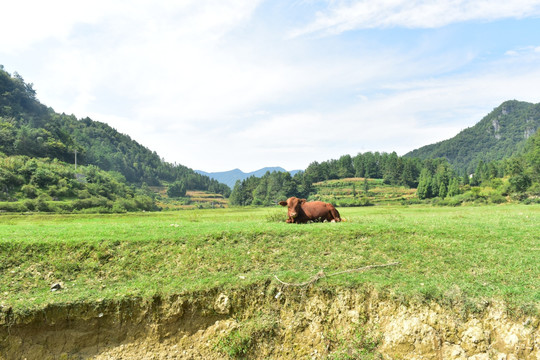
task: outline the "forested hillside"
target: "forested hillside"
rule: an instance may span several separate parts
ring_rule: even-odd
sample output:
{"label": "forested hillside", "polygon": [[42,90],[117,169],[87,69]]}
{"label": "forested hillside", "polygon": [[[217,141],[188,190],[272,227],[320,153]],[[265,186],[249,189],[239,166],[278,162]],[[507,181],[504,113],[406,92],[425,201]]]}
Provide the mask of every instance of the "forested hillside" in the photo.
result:
{"label": "forested hillside", "polygon": [[148,211],[156,209],[152,192],[147,186],[138,189],[127,183],[123,175],[113,171],[106,172],[93,165],[75,167],[57,159],[43,158],[31,158],[27,156],[6,156],[0,153],[0,211],[19,212],[31,211],[50,212],[121,212],[143,210]]}
{"label": "forested hillside", "polygon": [[535,104],[513,100],[505,102],[495,109],[474,126],[464,130],[454,137],[438,143],[425,146],[408,153],[403,157],[424,159],[445,157],[457,171],[463,174],[473,174],[481,160],[485,163],[504,159],[521,153],[528,138],[534,134],[540,127],[540,104]]}
{"label": "forested hillside", "polygon": [[[370,195],[369,182],[392,188],[392,194],[402,193],[399,198],[407,202],[411,201],[410,193],[397,187],[416,189],[416,200],[434,199],[437,204],[457,205],[465,202],[484,203],[501,203],[510,200],[538,202],[540,194],[540,129],[515,151],[516,155],[499,161],[485,162],[481,160],[473,171],[473,176],[459,174],[446,158],[425,159],[401,157],[394,153],[365,152],[354,156],[344,155],[337,159],[311,163],[305,171],[296,174],[292,178],[289,173],[267,172],[261,179],[253,176],[236,183],[229,201],[234,205],[271,205],[290,196],[329,201],[342,206],[362,206],[371,204],[373,200],[367,201]],[[323,193],[320,188],[325,187],[343,187]],[[365,179],[381,179],[376,182]],[[346,181],[335,181],[338,179],[349,179]]]}
{"label": "forested hillside", "polygon": [[181,165],[173,165],[160,159],[157,153],[151,151],[126,135],[120,133],[106,124],[87,118],[78,120],[74,115],[60,114],[40,103],[37,99],[31,84],[27,84],[18,74],[11,75],[0,66],[0,152],[9,155],[23,155],[31,157],[53,158],[70,163],[74,162],[74,152],[77,151],[79,164],[94,165],[106,171],[116,171],[123,175],[128,182],[135,184],[159,185],[162,181],[169,182],[179,181],[189,190],[206,190],[227,195],[231,192],[227,186],[209,178]]}

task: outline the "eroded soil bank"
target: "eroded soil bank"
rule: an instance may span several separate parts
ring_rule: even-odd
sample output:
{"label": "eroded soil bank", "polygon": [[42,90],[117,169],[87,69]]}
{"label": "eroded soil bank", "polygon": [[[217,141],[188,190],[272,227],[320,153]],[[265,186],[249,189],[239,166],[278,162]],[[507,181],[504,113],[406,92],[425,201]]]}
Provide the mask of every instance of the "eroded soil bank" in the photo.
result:
{"label": "eroded soil bank", "polygon": [[340,358],[405,359],[540,359],[540,320],[536,317],[509,317],[504,305],[486,303],[481,311],[468,312],[461,306],[444,306],[434,303],[406,303],[386,298],[374,291],[365,289],[281,288],[271,282],[235,290],[215,290],[148,300],[134,299],[86,304],[55,305],[24,316],[16,316],[7,308],[2,309],[0,321],[0,359],[218,359],[229,358],[283,359]]}

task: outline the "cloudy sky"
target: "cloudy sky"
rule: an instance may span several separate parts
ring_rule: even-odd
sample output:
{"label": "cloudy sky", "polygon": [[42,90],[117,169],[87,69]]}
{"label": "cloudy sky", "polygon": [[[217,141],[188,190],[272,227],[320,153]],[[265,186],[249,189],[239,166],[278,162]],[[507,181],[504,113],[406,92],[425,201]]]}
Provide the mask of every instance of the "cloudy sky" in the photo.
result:
{"label": "cloudy sky", "polygon": [[309,163],[367,151],[395,151],[400,155],[424,145],[452,137],[463,129],[472,126],[506,99],[540,102],[540,0],[360,0],[230,0],[122,1],[20,0],[2,4],[0,27],[0,62],[9,73],[17,72],[28,82],[34,84],[39,100],[56,111],[105,122],[159,154],[167,161],[206,171],[221,171],[239,168],[247,172],[266,166],[281,166],[289,170],[306,168]]}

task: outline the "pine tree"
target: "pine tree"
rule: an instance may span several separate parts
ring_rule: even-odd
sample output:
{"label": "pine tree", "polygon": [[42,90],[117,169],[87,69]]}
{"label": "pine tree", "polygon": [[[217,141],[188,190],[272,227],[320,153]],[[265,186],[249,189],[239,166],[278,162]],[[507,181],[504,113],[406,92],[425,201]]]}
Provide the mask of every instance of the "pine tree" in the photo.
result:
{"label": "pine tree", "polygon": [[459,182],[458,178],[452,178],[450,182],[450,184],[448,188],[448,196],[451,197],[458,195],[459,195],[460,191],[459,186]]}
{"label": "pine tree", "polygon": [[433,196],[431,186],[432,188],[432,176],[428,168],[423,168],[420,175],[419,182],[417,190],[417,196],[421,199],[425,199],[430,198]]}

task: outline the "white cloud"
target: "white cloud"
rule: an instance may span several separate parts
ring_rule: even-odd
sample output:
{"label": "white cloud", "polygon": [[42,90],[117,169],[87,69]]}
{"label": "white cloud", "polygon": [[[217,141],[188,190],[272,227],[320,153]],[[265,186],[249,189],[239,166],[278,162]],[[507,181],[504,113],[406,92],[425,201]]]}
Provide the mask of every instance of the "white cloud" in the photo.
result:
{"label": "white cloud", "polygon": [[2,5],[2,20],[0,24],[0,33],[4,35],[0,37],[0,48],[7,53],[11,53],[26,50],[37,42],[52,38],[62,40],[66,40],[76,24],[94,24],[101,20],[107,14],[121,11],[125,4],[103,0],[97,0],[90,2],[77,2],[66,0],[37,1],[33,0],[6,1]]}
{"label": "white cloud", "polygon": [[489,21],[500,19],[534,17],[540,16],[540,0],[517,0],[513,1],[501,0],[442,0],[438,1],[420,0],[366,0],[364,1],[330,1],[327,10],[318,12],[314,21],[291,32],[292,37],[313,33],[339,34],[346,31],[358,29],[402,27],[407,28],[436,28],[456,23],[474,20]]}
{"label": "white cloud", "polygon": [[540,55],[540,46],[526,46],[524,47],[520,47],[506,51],[505,55],[513,57],[531,57],[536,59],[538,55],[539,53]]}
{"label": "white cloud", "polygon": [[[462,1],[333,1],[306,26],[296,18],[307,19],[318,2],[280,2],[241,0],[218,0],[91,2],[81,7],[66,1],[34,2],[22,0],[9,5],[6,11],[14,15],[0,25],[2,33],[22,23],[25,9],[32,8],[41,14],[28,14],[29,28],[0,39],[0,56],[9,71],[17,71],[33,84],[42,102],[58,111],[105,122],[156,152],[168,161],[207,171],[227,170],[238,167],[246,171],[277,165],[290,169],[305,168],[309,163],[365,151],[396,151],[401,154],[423,145],[450,137],[465,127],[472,125],[500,102],[513,98],[536,102],[539,98],[538,44],[522,46],[531,42],[522,37],[495,56],[488,56],[482,43],[474,43],[468,48],[454,45],[461,39],[452,39],[455,33],[435,34],[424,32],[412,41],[384,43],[356,34],[328,37],[286,36],[290,34],[337,34],[352,29],[375,27],[411,27],[426,28],[463,21],[538,16],[538,2]],[[302,11],[286,17],[278,11]],[[446,35],[454,41],[440,41]]]}

